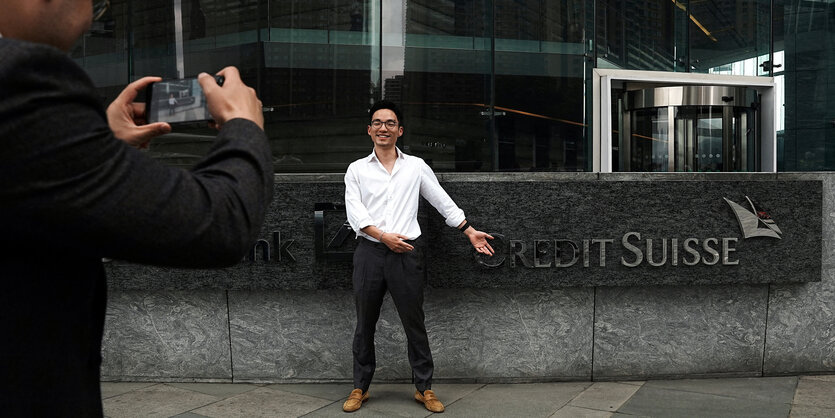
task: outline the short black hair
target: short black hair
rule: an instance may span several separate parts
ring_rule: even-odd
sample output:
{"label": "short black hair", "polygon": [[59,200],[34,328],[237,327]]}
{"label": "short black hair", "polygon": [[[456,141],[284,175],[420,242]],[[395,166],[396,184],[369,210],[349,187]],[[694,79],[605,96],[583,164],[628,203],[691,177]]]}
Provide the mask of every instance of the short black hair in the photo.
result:
{"label": "short black hair", "polygon": [[383,109],[387,109],[392,111],[396,115],[398,122],[399,126],[404,126],[404,120],[401,113],[400,109],[394,102],[387,100],[382,100],[373,104],[369,110],[368,114],[369,120],[369,125],[372,120],[374,113],[379,110]]}

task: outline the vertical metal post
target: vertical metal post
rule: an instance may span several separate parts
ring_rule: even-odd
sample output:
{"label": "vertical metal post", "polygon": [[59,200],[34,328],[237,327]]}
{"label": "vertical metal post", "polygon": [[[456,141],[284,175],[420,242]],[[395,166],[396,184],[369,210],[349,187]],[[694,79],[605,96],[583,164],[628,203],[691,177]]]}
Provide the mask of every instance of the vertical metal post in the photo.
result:
{"label": "vertical metal post", "polygon": [[619,151],[620,161],[621,162],[619,171],[623,171],[627,172],[632,171],[631,166],[631,144],[632,132],[631,123],[632,111],[622,110],[622,124],[620,127],[620,133],[619,137],[620,141]]}
{"label": "vertical metal post", "polygon": [[676,171],[687,171],[688,163],[686,152],[685,140],[686,136],[686,120],[682,119],[676,119],[675,124],[675,132],[673,137],[675,140],[675,147],[676,151],[675,156]]}
{"label": "vertical metal post", "polygon": [[[261,20],[262,10],[261,5],[263,0],[258,0],[256,3],[256,12],[258,16],[256,19],[256,61],[255,65],[256,75],[256,92],[264,92],[262,82],[263,76],[263,72],[266,67],[264,45],[262,37],[262,18]],[[267,22],[270,16],[267,15]],[[267,5],[269,4],[269,0],[267,0]]]}
{"label": "vertical metal post", "polygon": [[769,10],[769,32],[770,40],[768,62],[769,62],[768,75],[773,78],[774,66],[774,0],[771,0]]}
{"label": "vertical metal post", "polygon": [[[599,172],[613,172],[613,167],[617,162],[612,161],[613,155],[613,140],[612,135],[614,122],[611,115],[612,111],[611,79],[608,75],[600,77],[599,86],[600,92],[599,97],[594,97],[587,103],[586,110],[586,120],[594,117],[594,106],[598,107],[600,121],[595,124],[599,129],[599,146],[596,151],[594,145],[586,141],[587,146],[586,149],[591,150],[591,156],[586,161],[598,158],[600,162],[599,167]],[[589,90],[590,77],[585,85],[588,90],[593,91],[593,87]],[[586,170],[593,171],[593,160],[590,168],[586,163]],[[590,129],[586,129],[587,135],[592,135],[593,131]],[[591,129],[593,124],[587,124]],[[588,77],[588,72],[583,73]]]}
{"label": "vertical metal post", "polygon": [[723,151],[722,160],[722,171],[729,172],[734,171],[733,160],[732,155],[734,150],[733,143],[733,134],[732,130],[734,123],[733,106],[722,106],[722,153]]}
{"label": "vertical metal post", "polygon": [[495,77],[496,69],[495,60],[496,56],[495,45],[495,37],[496,15],[495,0],[488,0],[490,3],[490,31],[491,59],[490,82],[489,118],[490,134],[492,142],[493,171],[499,171],[499,154],[498,133],[496,129],[495,116],[495,97],[496,93],[495,86]]}
{"label": "vertical metal post", "polygon": [[182,0],[174,0],[173,4],[174,12],[175,38],[175,47],[177,76],[178,80],[184,78],[184,63],[183,40],[182,4]]}
{"label": "vertical metal post", "polygon": [[736,152],[738,163],[736,168],[742,171],[752,171],[752,167],[748,167],[748,133],[747,135],[748,128],[748,121],[747,119],[748,113],[746,109],[741,109],[734,113],[739,115],[738,119],[739,123],[738,128],[735,133],[735,139],[738,143],[738,149]]}
{"label": "vertical metal post", "polygon": [[667,106],[667,125],[668,129],[667,136],[667,150],[668,162],[667,171],[671,172],[675,172],[675,144],[674,139],[675,133],[674,118],[675,106]]}
{"label": "vertical metal post", "polygon": [[[597,157],[594,152],[594,125],[600,126],[600,122],[594,119],[596,98],[591,98],[593,94],[594,77],[593,73],[598,61],[596,30],[597,14],[597,1],[592,1],[590,7],[583,7],[583,42],[585,50],[585,55],[583,76],[585,77],[585,92],[584,96],[585,112],[584,122],[586,126],[585,132],[586,136],[584,146],[587,154],[585,168],[589,172],[595,171],[593,158]],[[598,110],[601,120],[609,120],[608,126],[609,132],[598,131],[602,138],[610,138],[604,143],[608,143],[608,150],[601,146],[599,150],[600,157],[606,155],[606,164],[601,164],[600,171],[605,172],[612,172],[615,163],[612,159],[613,151],[611,137],[612,133],[611,108],[611,78],[606,77],[606,90],[601,90],[600,98],[600,102],[608,102],[607,106],[601,106]],[[606,116],[602,115],[605,110]]]}
{"label": "vertical metal post", "polygon": [[685,155],[686,162],[685,167],[685,171],[690,171],[695,172],[699,171],[699,167],[697,155],[698,153],[698,146],[696,125],[697,123],[697,116],[693,116],[684,120],[685,131],[684,133],[685,137],[684,146],[686,148]]}
{"label": "vertical metal post", "polygon": [[691,15],[690,6],[690,0],[684,0],[686,4],[685,23],[685,31],[684,29],[686,47],[685,51],[686,55],[685,66],[685,72],[691,72],[691,46],[689,24]]}
{"label": "vertical metal post", "polygon": [[134,36],[132,26],[133,17],[132,8],[132,1],[128,0],[127,2],[127,13],[125,17],[126,23],[126,37],[125,41],[127,42],[126,48],[127,58],[127,81],[132,81],[134,63],[133,56],[133,38]]}

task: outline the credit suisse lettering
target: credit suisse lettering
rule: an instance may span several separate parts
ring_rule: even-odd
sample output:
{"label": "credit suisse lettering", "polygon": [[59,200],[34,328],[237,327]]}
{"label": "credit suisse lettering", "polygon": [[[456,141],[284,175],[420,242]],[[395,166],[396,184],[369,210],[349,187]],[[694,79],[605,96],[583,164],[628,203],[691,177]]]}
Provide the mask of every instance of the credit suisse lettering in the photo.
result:
{"label": "credit suisse lettering", "polygon": [[[643,265],[658,267],[667,265],[672,266],[721,265],[730,266],[739,264],[739,260],[734,258],[738,238],[725,237],[721,238],[670,238],[644,237],[638,232],[627,232],[619,240],[598,238],[577,240],[562,239],[525,241],[521,240],[509,240],[506,256],[497,253],[498,260],[477,258],[482,265],[495,268],[501,266],[509,258],[510,267],[545,268],[565,268],[574,266],[593,267],[591,266],[605,267],[613,262],[628,267],[637,267]],[[620,257],[614,259],[609,255],[613,246],[618,246],[622,249]]]}

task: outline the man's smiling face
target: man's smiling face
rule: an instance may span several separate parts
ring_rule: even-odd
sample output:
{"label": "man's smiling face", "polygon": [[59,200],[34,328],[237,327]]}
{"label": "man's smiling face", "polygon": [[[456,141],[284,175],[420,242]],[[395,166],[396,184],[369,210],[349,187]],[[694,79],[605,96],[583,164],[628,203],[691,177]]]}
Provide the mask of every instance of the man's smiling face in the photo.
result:
{"label": "man's smiling face", "polygon": [[395,147],[397,139],[403,134],[403,128],[400,124],[394,112],[388,109],[381,109],[372,114],[372,121],[368,128],[368,133],[376,147],[383,148]]}

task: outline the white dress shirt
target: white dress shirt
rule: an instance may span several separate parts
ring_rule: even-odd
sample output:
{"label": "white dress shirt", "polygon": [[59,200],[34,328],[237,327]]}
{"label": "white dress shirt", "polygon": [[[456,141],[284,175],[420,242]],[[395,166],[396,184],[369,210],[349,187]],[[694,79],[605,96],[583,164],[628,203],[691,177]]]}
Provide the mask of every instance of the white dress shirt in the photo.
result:
{"label": "white dress shirt", "polygon": [[363,233],[362,228],[373,225],[384,232],[401,234],[413,239],[419,238],[421,232],[417,217],[420,196],[422,196],[444,216],[446,224],[455,228],[466,219],[464,213],[441,187],[433,171],[421,158],[405,154],[396,147],[397,157],[391,174],[386,170],[373,151],[369,156],[355,161],[348,167],[345,177],[345,201],[348,221],[357,235],[379,243],[378,238]]}

